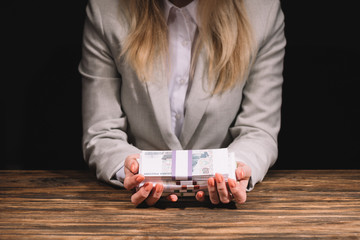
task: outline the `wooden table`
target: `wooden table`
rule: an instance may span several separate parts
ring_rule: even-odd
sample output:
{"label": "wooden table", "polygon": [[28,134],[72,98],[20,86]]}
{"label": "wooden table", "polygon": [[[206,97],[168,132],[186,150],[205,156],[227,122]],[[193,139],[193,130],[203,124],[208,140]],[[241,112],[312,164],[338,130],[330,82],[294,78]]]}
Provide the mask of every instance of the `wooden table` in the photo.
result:
{"label": "wooden table", "polygon": [[248,201],[243,205],[230,204],[215,207],[209,203],[200,203],[186,198],[176,204],[163,201],[156,207],[148,208],[135,208],[130,202],[130,193],[123,189],[118,189],[100,182],[88,171],[47,171],[0,171],[0,239],[85,239],[131,238],[190,239],[231,239],[235,238],[260,239],[270,238],[277,239],[329,238],[346,239],[360,239],[360,170],[318,170],[270,171],[264,181],[256,186],[254,190],[248,194]]}

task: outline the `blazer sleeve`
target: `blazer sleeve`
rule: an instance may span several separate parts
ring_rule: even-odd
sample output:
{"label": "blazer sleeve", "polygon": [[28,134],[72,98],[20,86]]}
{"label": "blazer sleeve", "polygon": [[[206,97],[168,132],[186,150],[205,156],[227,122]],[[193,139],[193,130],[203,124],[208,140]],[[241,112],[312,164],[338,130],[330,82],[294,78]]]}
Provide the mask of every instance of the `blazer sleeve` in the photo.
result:
{"label": "blazer sleeve", "polygon": [[120,97],[121,81],[121,76],[117,70],[115,62],[107,43],[106,40],[99,7],[96,5],[96,1],[90,0],[86,9],[86,16],[83,35],[83,41],[82,58],[79,67],[79,71],[82,76],[82,105],[83,127],[83,152],[85,160],[91,168],[95,168],[96,172],[97,178],[103,181],[117,185],[123,186],[115,177],[115,173],[122,167],[125,159],[128,155],[140,152],[140,150],[127,142],[128,137],[126,133],[127,127],[127,119],[121,107]]}
{"label": "blazer sleeve", "polygon": [[252,173],[250,181],[248,186],[248,190],[252,190],[257,182],[262,181],[268,170],[275,162],[278,156],[277,137],[280,128],[283,76],[282,78],[283,63],[286,41],[284,35],[284,18],[279,1],[273,1],[272,7],[269,11],[266,24],[264,37],[259,45],[256,57],[250,71],[249,76],[243,90],[243,98],[240,111],[235,120],[234,126],[229,130],[234,140],[229,146],[229,150],[235,154],[237,160],[245,163],[251,167]]}

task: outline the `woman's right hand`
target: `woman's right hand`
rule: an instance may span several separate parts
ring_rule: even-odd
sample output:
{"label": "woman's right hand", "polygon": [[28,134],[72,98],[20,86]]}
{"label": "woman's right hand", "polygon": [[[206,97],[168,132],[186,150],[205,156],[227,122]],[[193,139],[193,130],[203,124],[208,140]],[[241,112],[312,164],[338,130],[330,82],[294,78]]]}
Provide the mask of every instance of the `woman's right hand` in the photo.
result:
{"label": "woman's right hand", "polygon": [[[149,182],[143,185],[140,189],[131,196],[131,202],[136,206],[140,204],[145,201],[147,205],[151,206],[155,204],[160,198],[163,192],[164,186],[160,183],[156,184],[153,188],[153,183]],[[139,154],[134,154],[128,156],[125,161],[124,168],[125,166],[125,173],[124,186],[127,190],[131,190],[136,188],[145,178],[144,176],[138,173],[139,165],[136,159],[141,157]],[[169,195],[167,199],[173,202],[177,201],[177,195]]]}

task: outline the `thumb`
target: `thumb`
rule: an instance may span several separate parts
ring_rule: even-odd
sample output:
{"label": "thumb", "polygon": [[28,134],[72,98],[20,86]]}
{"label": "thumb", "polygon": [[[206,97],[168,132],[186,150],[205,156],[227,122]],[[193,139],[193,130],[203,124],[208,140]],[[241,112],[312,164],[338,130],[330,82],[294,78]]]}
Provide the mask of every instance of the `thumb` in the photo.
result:
{"label": "thumb", "polygon": [[139,165],[137,159],[141,156],[138,154],[132,154],[127,157],[125,161],[125,174],[127,174],[129,173],[133,175],[137,174],[139,170]]}
{"label": "thumb", "polygon": [[251,168],[249,166],[242,162],[238,162],[238,166],[236,170],[235,169],[236,178],[238,181],[242,180],[246,180],[250,179],[251,175]]}

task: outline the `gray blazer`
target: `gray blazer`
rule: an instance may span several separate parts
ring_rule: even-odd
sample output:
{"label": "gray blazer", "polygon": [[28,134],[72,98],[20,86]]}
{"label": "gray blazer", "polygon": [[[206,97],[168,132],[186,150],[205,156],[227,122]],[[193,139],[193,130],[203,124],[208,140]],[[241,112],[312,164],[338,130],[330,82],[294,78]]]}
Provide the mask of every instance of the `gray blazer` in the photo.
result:
{"label": "gray blazer", "polygon": [[145,83],[139,80],[131,67],[119,56],[125,39],[128,33],[129,24],[125,16],[123,5],[120,0],[90,0],[86,9],[87,17],[85,23],[83,39],[83,54],[79,69],[82,76],[83,102],[83,147],[84,157],[90,167],[95,168],[98,179],[121,186],[114,176],[123,164],[126,157],[130,154],[138,153],[143,150],[186,149],[200,149],[228,147],[229,151],[234,152],[237,160],[245,163],[251,167],[252,173],[250,188],[263,179],[268,169],[277,160],[277,137],[280,126],[281,90],[283,80],[282,76],[285,41],[284,32],[284,19],[279,0],[245,0],[246,5],[256,42],[257,54],[246,81],[221,95],[211,95],[211,88],[208,84],[205,72],[206,68],[205,51],[201,52],[197,62],[194,77],[185,103],[186,113],[181,135],[178,139],[171,129],[170,109],[165,66],[161,64],[156,65],[151,81]]}

